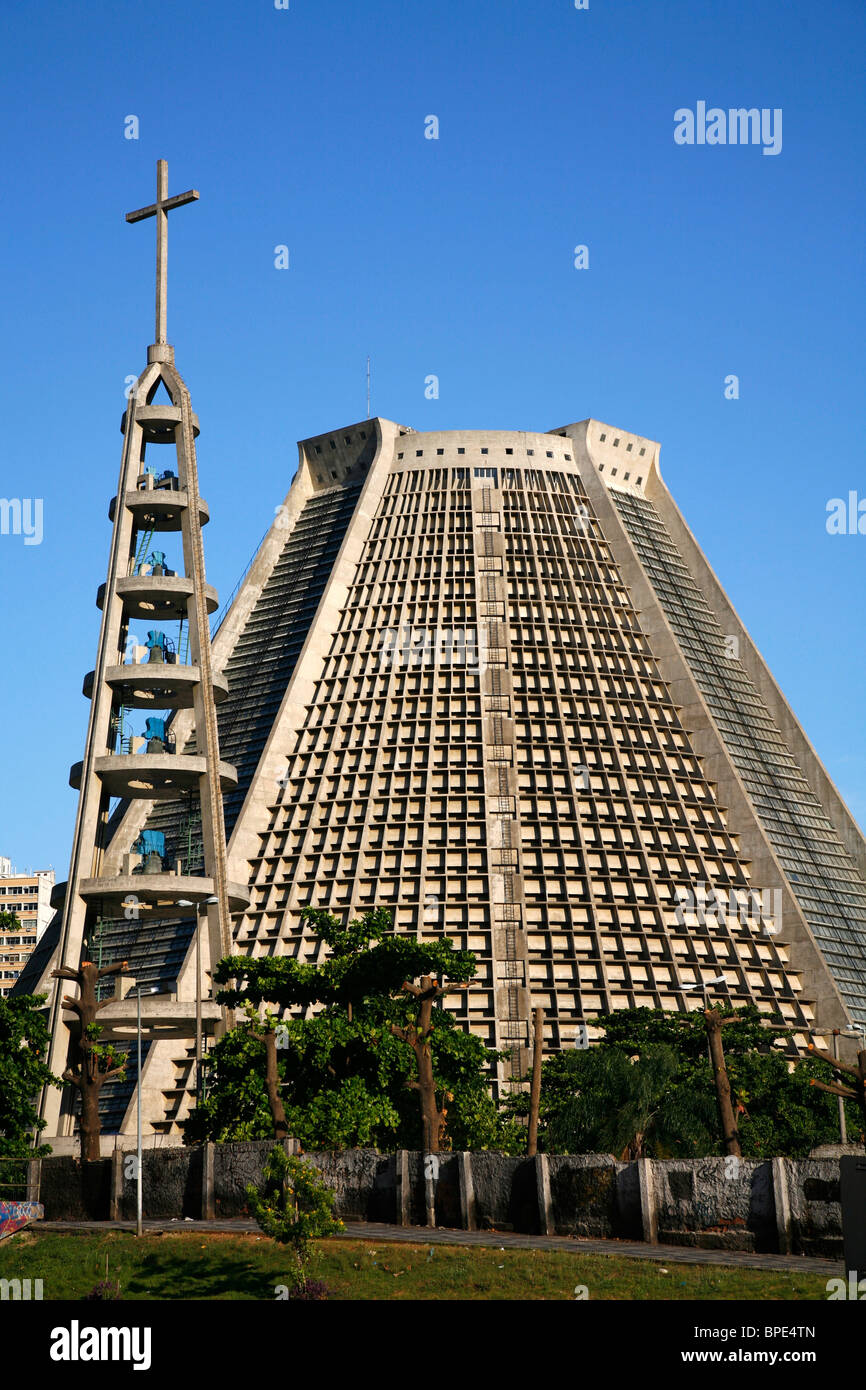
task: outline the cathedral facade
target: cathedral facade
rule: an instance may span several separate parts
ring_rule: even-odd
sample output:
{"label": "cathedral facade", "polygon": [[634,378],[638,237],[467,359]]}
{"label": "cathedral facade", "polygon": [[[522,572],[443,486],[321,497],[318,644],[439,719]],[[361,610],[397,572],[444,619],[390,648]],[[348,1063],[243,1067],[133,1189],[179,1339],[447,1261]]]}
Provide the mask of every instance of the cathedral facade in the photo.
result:
{"label": "cathedral facade", "polygon": [[[659,472],[659,444],[591,419],[545,433],[460,431],[419,432],[377,417],[300,442],[298,472],[213,638],[213,664],[229,688],[218,709],[220,754],[238,773],[223,795],[229,880],[248,889],[250,905],[232,916],[236,951],[315,960],[322,946],[300,922],[307,904],[347,917],[374,906],[391,908],[396,931],[425,939],[443,935],[477,955],[474,987],[445,1000],[467,1028],[509,1055],[492,1081],[501,1092],[526,1070],[532,1008],[543,1006],[546,1050],[591,1045],[599,1013],[624,1008],[694,1009],[706,996],[784,1016],[800,1049],[829,1029],[866,1028],[866,843],[679,512]],[[155,991],[192,999],[195,916],[175,904],[145,927],[119,917],[100,923],[104,959],[129,959],[129,974]],[[165,838],[166,859],[185,875],[202,873],[193,799],[120,801],[113,814],[103,873],[119,872],[144,830]],[[161,1040],[149,1043],[141,1082],[147,1130],[177,1141],[194,1095],[188,1042]],[[106,1092],[104,1127],[129,1133],[134,1126],[135,1078]],[[177,753],[195,754],[191,713],[179,709],[170,723]],[[51,989],[48,940],[40,968],[19,987]]]}

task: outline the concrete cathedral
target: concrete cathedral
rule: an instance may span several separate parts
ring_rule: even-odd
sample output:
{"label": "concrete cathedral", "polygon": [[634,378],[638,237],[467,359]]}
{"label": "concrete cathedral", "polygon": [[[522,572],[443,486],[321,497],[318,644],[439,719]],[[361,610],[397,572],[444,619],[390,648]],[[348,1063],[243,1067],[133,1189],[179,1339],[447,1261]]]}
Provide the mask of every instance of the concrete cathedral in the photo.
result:
{"label": "concrete cathedral", "polygon": [[[660,474],[658,443],[592,419],[547,432],[422,432],[376,417],[301,441],[297,474],[212,640],[221,756],[236,773],[222,789],[232,936],[236,951],[315,959],[321,945],[300,926],[307,903],[344,915],[390,906],[397,931],[430,938],[445,934],[480,961],[477,985],[447,1001],[467,1028],[513,1056],[491,1083],[512,1086],[527,1062],[531,1008],[545,1007],[545,1048],[569,1048],[592,1040],[599,1012],[630,1007],[693,1010],[711,981],[713,996],[783,1014],[801,1048],[823,1030],[866,1026],[866,842],[681,516]],[[171,1004],[188,1017],[196,994],[196,944],[207,969],[220,932],[196,933],[197,912],[165,890],[141,922],[104,904],[87,929],[103,963],[125,958],[130,976],[158,995],[141,1077],[107,1085],[101,1103],[105,1131],[134,1131],[136,1084],[141,1084],[147,1131],[177,1143],[196,1091],[189,1027],[171,1032]],[[122,797],[111,814],[100,873],[130,883],[131,859],[158,854],[157,877],[191,881],[206,871],[197,796]],[[50,991],[58,929],[49,932],[18,989]],[[179,708],[168,722],[174,756],[196,756],[195,710]],[[219,1031],[219,1009],[205,1000],[206,1032]]]}

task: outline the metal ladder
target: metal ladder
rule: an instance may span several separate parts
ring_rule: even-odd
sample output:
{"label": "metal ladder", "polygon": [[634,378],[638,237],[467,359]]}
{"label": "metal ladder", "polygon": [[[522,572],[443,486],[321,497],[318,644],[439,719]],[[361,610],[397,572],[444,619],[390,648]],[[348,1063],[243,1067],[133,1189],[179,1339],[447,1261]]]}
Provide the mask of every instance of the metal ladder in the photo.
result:
{"label": "metal ladder", "polygon": [[155,532],[153,528],[149,530],[143,530],[138,532],[136,538],[136,549],[132,573],[134,575],[138,574],[140,566],[145,559],[151,546]]}

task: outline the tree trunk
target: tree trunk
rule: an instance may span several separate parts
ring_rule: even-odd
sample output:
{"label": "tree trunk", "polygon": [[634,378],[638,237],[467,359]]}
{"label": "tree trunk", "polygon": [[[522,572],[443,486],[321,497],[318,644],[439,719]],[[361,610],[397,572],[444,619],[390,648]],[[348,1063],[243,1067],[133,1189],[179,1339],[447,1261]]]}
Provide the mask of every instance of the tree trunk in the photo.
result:
{"label": "tree trunk", "polygon": [[415,1053],[418,1079],[410,1085],[418,1090],[421,1108],[427,1223],[430,1227],[435,1225],[435,1182],[438,1175],[438,1161],[430,1162],[429,1156],[438,1154],[445,1141],[446,1111],[444,1105],[441,1112],[437,1105],[430,1036],[432,1032],[432,1011],[434,999],[445,991],[429,975],[423,975],[419,987],[406,980],[402,988],[416,999],[417,1012],[414,1021],[405,1027],[392,1023],[389,1028],[392,1034],[410,1045]]}
{"label": "tree trunk", "polygon": [[[425,1153],[439,1153],[439,1131],[440,1117],[436,1101],[432,1056],[429,1039],[433,1000],[429,998],[423,1000],[420,1006],[418,1028],[418,1041],[415,1048],[417,1061],[422,1123],[423,1146]],[[426,981],[422,980],[422,989]],[[429,980],[426,985],[429,989]]]}
{"label": "tree trunk", "polygon": [[101,1129],[98,1106],[100,1086],[91,1084],[85,1084],[80,1087],[81,1109],[80,1124],[81,1159],[83,1163],[97,1161],[100,1157],[100,1137]]}
{"label": "tree trunk", "polygon": [[722,1042],[722,1018],[717,1010],[705,1010],[705,1016],[710,1055],[712,1063],[723,1139],[727,1154],[741,1156],[741,1148],[731,1098],[731,1090],[724,1057]]}
{"label": "tree trunk", "polygon": [[87,1035],[103,1005],[97,999],[97,986],[100,979],[108,975],[122,973],[128,968],[126,960],[102,968],[89,961],[83,961],[77,971],[68,966],[52,971],[52,977],[73,981],[79,986],[78,999],[63,998],[63,1006],[77,1012],[80,1029],[77,1040],[71,1049],[77,1067],[64,1073],[64,1078],[72,1082],[79,1091],[81,1111],[80,1116],[80,1136],[82,1163],[99,1160],[101,1127],[98,1105],[101,1088],[105,1081],[119,1071],[104,1072],[94,1051],[95,1040]]}
{"label": "tree trunk", "polygon": [[264,1042],[266,1058],[266,1071],[265,1080],[270,1108],[273,1120],[276,1140],[280,1141],[287,1137],[288,1130],[285,1112],[279,1089],[280,1083],[277,1059],[276,1032],[271,1030],[259,1035]]}
{"label": "tree trunk", "polygon": [[527,1156],[535,1156],[537,1152],[537,1144],[541,1083],[541,1068],[543,1045],[543,1028],[544,1010],[537,1007],[534,1011],[534,1039],[529,1121],[527,1152]]}

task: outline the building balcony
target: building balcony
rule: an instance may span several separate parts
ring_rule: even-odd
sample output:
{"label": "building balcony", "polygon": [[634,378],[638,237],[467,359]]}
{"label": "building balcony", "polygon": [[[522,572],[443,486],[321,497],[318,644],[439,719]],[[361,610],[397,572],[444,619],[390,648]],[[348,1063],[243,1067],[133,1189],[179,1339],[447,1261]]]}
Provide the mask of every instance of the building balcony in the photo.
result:
{"label": "building balcony", "polygon": [[[158,910],[162,914],[175,907],[179,900],[185,899],[194,904],[204,902],[215,894],[214,880],[210,877],[185,875],[167,872],[151,873],[142,872],[81,879],[79,885],[81,897],[90,904],[100,905],[104,916],[109,910],[114,916],[122,917],[125,900],[133,899],[139,907]],[[250,890],[244,884],[228,882],[229,909],[232,913],[245,911],[250,905]],[[65,901],[68,884],[64,882],[55,885],[51,895],[51,907],[60,909]]]}
{"label": "building balcony", "polygon": [[[180,531],[183,513],[189,508],[189,497],[186,491],[153,489],[128,491],[124,494],[124,505],[132,512],[138,531],[172,532]],[[209,509],[205,501],[199,497],[199,518],[202,525],[209,521]],[[117,497],[110,501],[108,514],[110,522],[115,520]]]}
{"label": "building balcony", "polygon": [[[193,595],[193,579],[182,576],[160,576],[149,575],[120,578],[116,584],[116,592],[123,602],[123,611],[127,618],[144,622],[182,620],[188,617],[188,605]],[[214,613],[219,605],[217,591],[212,585],[205,585],[205,598],[208,615]],[[103,582],[97,591],[96,606],[101,610],[104,605],[106,586]]]}
{"label": "building balcony", "polygon": [[[154,709],[187,709],[193,707],[195,691],[201,680],[200,667],[154,662],[148,662],[106,667],[105,681],[117,694],[122,705],[127,708]],[[213,672],[214,703],[220,704],[228,695],[228,684],[221,672]],[[92,699],[95,673],[90,671],[84,678],[83,694]]]}
{"label": "building balcony", "polygon": [[[134,411],[134,422],[140,426],[146,442],[152,444],[174,444],[176,440],[176,432],[181,424],[181,407],[163,403],[139,406]],[[192,412],[193,437],[198,437],[200,430],[198,416]],[[120,432],[125,435],[127,417],[125,412],[121,415]]]}
{"label": "building balcony", "polygon": [[[110,796],[126,799],[173,799],[182,791],[197,791],[208,767],[204,755],[177,755],[169,753],[139,753],[128,755],[120,754],[100,756],[94,760],[94,770]],[[220,762],[220,786],[222,792],[233,790],[237,785],[237,774],[235,768],[226,762]],[[78,791],[81,786],[83,763],[78,761],[70,770],[69,785]]]}

